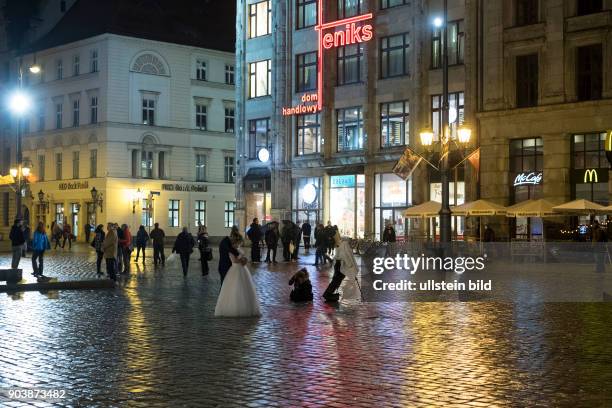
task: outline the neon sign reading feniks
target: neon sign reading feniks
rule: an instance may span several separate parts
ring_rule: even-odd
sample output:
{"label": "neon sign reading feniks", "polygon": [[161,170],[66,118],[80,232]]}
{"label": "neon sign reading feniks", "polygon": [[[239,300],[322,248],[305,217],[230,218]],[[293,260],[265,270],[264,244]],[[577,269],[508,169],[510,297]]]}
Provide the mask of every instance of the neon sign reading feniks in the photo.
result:
{"label": "neon sign reading feniks", "polygon": [[[361,43],[369,41],[373,38],[373,26],[369,24],[358,25],[358,23],[373,19],[373,14],[371,13],[326,23],[322,23],[323,17],[323,0],[318,0],[318,24],[314,27],[318,34],[317,82],[317,93],[306,94],[301,97],[301,103],[296,106],[282,108],[282,114],[286,116],[299,114],[312,113],[316,113],[322,109],[323,101],[323,62],[324,50],[328,50],[333,48]],[[328,31],[332,29],[337,29],[333,32]],[[342,27],[342,30],[336,30]]]}

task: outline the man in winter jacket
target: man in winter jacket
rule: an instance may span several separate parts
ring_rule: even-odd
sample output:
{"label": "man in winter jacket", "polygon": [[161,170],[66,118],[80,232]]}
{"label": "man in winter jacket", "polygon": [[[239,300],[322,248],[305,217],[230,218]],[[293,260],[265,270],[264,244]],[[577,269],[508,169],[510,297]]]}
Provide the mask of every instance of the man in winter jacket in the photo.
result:
{"label": "man in winter jacket", "polygon": [[311,224],[307,221],[304,221],[301,228],[304,244],[305,252],[308,253],[311,245],[311,236],[312,228]]}
{"label": "man in winter jacket", "polygon": [[247,234],[248,237],[251,241],[251,262],[260,262],[261,258],[260,243],[263,237],[262,230],[258,218],[254,218],[252,224],[251,224]]}
{"label": "man in winter jacket", "polygon": [[[276,264],[277,263],[276,258],[277,249],[279,238],[279,233],[278,224],[275,220],[274,222],[268,224],[267,229],[265,233],[265,239],[267,250],[266,262],[268,263],[272,262]],[[272,260],[270,257],[270,253],[272,250]]]}
{"label": "man in winter jacket", "polygon": [[22,255],[22,251],[25,241],[25,237],[23,227],[23,220],[19,218],[16,218],[10,232],[9,237],[11,241],[12,249],[12,261],[11,265],[12,269],[17,269]]}
{"label": "man in winter jacket", "polygon": [[160,228],[158,223],[154,223],[154,229],[150,232],[150,237],[153,242],[154,258],[154,265],[157,265],[160,260],[163,267],[165,263],[164,244],[165,232]]}

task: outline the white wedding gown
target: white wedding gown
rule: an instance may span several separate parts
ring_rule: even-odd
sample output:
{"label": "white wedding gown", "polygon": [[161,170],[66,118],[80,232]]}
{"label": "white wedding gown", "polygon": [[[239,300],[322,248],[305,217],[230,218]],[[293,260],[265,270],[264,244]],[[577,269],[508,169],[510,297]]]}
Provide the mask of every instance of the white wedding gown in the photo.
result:
{"label": "white wedding gown", "polygon": [[261,315],[259,303],[254,283],[250,272],[247,267],[241,264],[237,258],[230,254],[232,265],[225,278],[218,298],[215,310],[215,316],[230,317],[240,317],[259,316]]}

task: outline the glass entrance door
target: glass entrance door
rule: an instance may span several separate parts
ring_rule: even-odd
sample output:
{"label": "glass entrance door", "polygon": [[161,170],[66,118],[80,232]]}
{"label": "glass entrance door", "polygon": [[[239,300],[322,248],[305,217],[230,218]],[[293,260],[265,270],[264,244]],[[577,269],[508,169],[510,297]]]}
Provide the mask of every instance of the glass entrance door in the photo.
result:
{"label": "glass entrance door", "polygon": [[333,225],[337,225],[341,236],[354,238],[359,237],[363,237],[365,232],[365,175],[342,175],[340,176],[331,176],[330,181],[330,220]]}
{"label": "glass entrance door", "polygon": [[80,229],[79,226],[79,204],[77,203],[73,203],[71,204],[72,224],[72,234],[76,237],[78,237]]}

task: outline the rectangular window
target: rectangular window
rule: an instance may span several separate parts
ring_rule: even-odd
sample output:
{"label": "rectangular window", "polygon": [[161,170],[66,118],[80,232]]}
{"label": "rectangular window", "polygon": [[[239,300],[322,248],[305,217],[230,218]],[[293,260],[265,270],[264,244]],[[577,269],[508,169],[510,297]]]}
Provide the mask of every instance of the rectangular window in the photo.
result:
{"label": "rectangular window", "polygon": [[38,113],[38,131],[44,131],[45,129],[45,103],[41,102],[39,106],[37,111]]}
{"label": "rectangular window", "polygon": [[72,125],[74,127],[78,127],[80,123],[80,100],[76,98],[73,102],[73,115],[72,120],[73,118]]}
{"label": "rectangular window", "polygon": [[195,222],[195,226],[198,227],[201,225],[206,225],[206,201],[202,200],[197,200],[196,199],[194,209],[195,207],[195,218],[194,216]]}
{"label": "rectangular window", "polygon": [[409,37],[408,33],[407,33],[381,38],[381,78],[387,78],[405,75],[409,75]]}
{"label": "rectangular window", "polygon": [[534,198],[540,198],[543,192],[542,184],[513,186],[514,181],[517,175],[522,174],[536,173],[543,172],[543,141],[541,137],[536,138],[518,139],[510,140],[510,150],[509,154],[510,162],[510,185],[514,188],[511,188],[511,203],[515,203]]}
{"label": "rectangular window", "polygon": [[[453,65],[464,64],[465,33],[464,30],[464,20],[458,20],[449,22],[447,35],[448,41],[448,64]],[[443,63],[442,58],[442,28],[435,28],[432,34],[431,65],[432,69],[437,69],[441,68]]]}
{"label": "rectangular window", "polygon": [[[464,122],[464,92],[449,93],[449,121],[448,125],[450,126],[451,138],[456,139],[458,129]],[[432,122],[435,140],[438,140],[441,133],[442,125],[442,99],[441,95],[432,95],[432,104],[431,108],[432,114]]]}
{"label": "rectangular window", "polygon": [[578,16],[591,14],[603,11],[603,0],[577,0],[577,14]]}
{"label": "rectangular window", "polygon": [[149,151],[144,151],[144,149],[141,153],[141,161],[140,159],[141,167],[141,177],[151,179],[153,176],[153,152]]}
{"label": "rectangular window", "polygon": [[158,178],[161,179],[165,178],[165,151],[164,153],[163,151],[158,153]]}
{"label": "rectangular window", "polygon": [[93,72],[98,72],[98,51],[94,49],[95,50],[91,50],[90,59],[90,72],[95,73]]}
{"label": "rectangular window", "polygon": [[234,85],[235,83],[235,69],[233,65],[226,64],[225,67],[225,83],[230,85]]}
{"label": "rectangular window", "polygon": [[358,150],[363,149],[365,136],[363,130],[363,122],[362,107],[353,107],[351,108],[341,109],[337,110],[337,135],[338,139],[337,148],[338,152],[345,151]]}
{"label": "rectangular window", "polygon": [[538,13],[539,5],[539,0],[516,0],[516,25],[519,26],[529,25],[538,23],[539,17],[539,11]]}
{"label": "rectangular window", "polygon": [[228,133],[234,133],[235,125],[235,109],[233,108],[225,108],[225,132]]}
{"label": "rectangular window", "polygon": [[90,123],[95,125],[98,121],[98,99],[95,95],[94,97],[91,97],[90,108]]}
{"label": "rectangular window", "polygon": [[297,0],[296,29],[300,29],[315,26],[317,22],[317,0]]}
{"label": "rectangular window", "polygon": [[180,227],[180,200],[170,199],[168,207],[169,212],[168,215],[168,223],[169,227]]}
{"label": "rectangular window", "polygon": [[144,125],[148,125],[155,126],[155,99],[143,97],[142,102],[142,122]]}
{"label": "rectangular window", "polygon": [[197,154],[196,157],[196,181],[198,182],[202,182],[206,181],[206,155],[201,154]]}
{"label": "rectangular window", "polygon": [[257,154],[260,149],[264,148],[268,148],[268,142],[270,129],[269,118],[264,119],[249,120],[249,158],[253,159],[257,158]]}
{"label": "rectangular window", "polygon": [[150,202],[148,198],[143,198],[142,201],[142,208],[141,223],[146,227],[152,227],[153,225],[152,206],[151,208],[152,203]]}
{"label": "rectangular window", "polygon": [[297,116],[297,155],[299,156],[311,154],[318,154],[320,151],[320,118],[319,114],[315,114],[311,115],[301,115]]}
{"label": "rectangular window", "polygon": [[196,64],[196,79],[202,81],[206,81],[207,79],[207,66],[205,61],[199,60],[198,60]]}
{"label": "rectangular window", "polygon": [[381,9],[391,8],[394,7],[409,4],[409,0],[381,0]]}
{"label": "rectangular window", "polygon": [[196,104],[196,128],[200,129],[201,130],[206,130],[207,128],[207,106],[205,105],[200,104]]}
{"label": "rectangular window", "polygon": [[64,208],[62,203],[59,203],[55,204],[55,222],[58,224],[62,224],[64,221]]}
{"label": "rectangular window", "polygon": [[302,92],[314,90],[317,88],[317,52],[310,52],[308,53],[296,55],[297,67],[296,90],[298,92]]}
{"label": "rectangular window", "polygon": [[254,38],[270,34],[271,32],[271,0],[267,0],[248,5],[249,11],[249,38]]}
{"label": "rectangular window", "polygon": [[603,74],[602,68],[603,64],[602,53],[602,44],[596,44],[577,48],[576,72],[577,92],[577,96],[580,101],[601,99],[602,95],[603,81]]}
{"label": "rectangular window", "polygon": [[224,218],[224,224],[225,228],[230,228],[235,225],[234,224],[235,202],[231,201],[226,201],[225,203]]}
{"label": "rectangular window", "polygon": [[90,178],[96,178],[97,176],[97,149],[94,149],[90,150]]}
{"label": "rectangular window", "polygon": [[539,77],[538,54],[529,54],[531,55],[517,56],[516,61],[516,106],[519,108],[537,106],[538,102],[538,85]]}
{"label": "rectangular window", "polygon": [[79,151],[73,151],[72,158],[72,167],[73,179],[77,179],[79,178],[79,174],[80,156]]}
{"label": "rectangular window", "polygon": [[361,82],[361,67],[363,56],[363,47],[359,44],[354,44],[349,46],[339,47],[337,53],[337,71],[338,85],[343,85]]}
{"label": "rectangular window", "polygon": [[363,13],[365,9],[364,8],[364,0],[338,0],[338,18],[343,19],[349,17],[358,15]]}
{"label": "rectangular window", "polygon": [[405,145],[409,143],[409,105],[408,101],[400,101],[402,102],[385,103],[381,104],[381,147],[392,147]]}
{"label": "rectangular window", "polygon": [[62,178],[62,153],[56,153],[55,157],[56,161],[56,180],[61,180]]}
{"label": "rectangular window", "polygon": [[57,60],[56,63],[56,78],[57,80],[61,80],[63,77],[63,61],[61,60]]}
{"label": "rectangular window", "polygon": [[271,60],[265,60],[263,61],[249,63],[249,98],[253,98],[271,95]]}
{"label": "rectangular window", "polygon": [[39,155],[38,158],[38,177],[39,181],[44,181],[45,179],[45,155]]}
{"label": "rectangular window", "polygon": [[80,73],[80,57],[79,55],[75,55],[73,58],[73,76],[78,76]]}
{"label": "rectangular window", "polygon": [[234,157],[226,156],[224,159],[224,182],[227,183],[232,183],[232,185],[235,181],[235,161]]}
{"label": "rectangular window", "polygon": [[63,104],[61,103],[57,104],[56,105],[56,129],[60,129],[62,128],[63,108]]}

